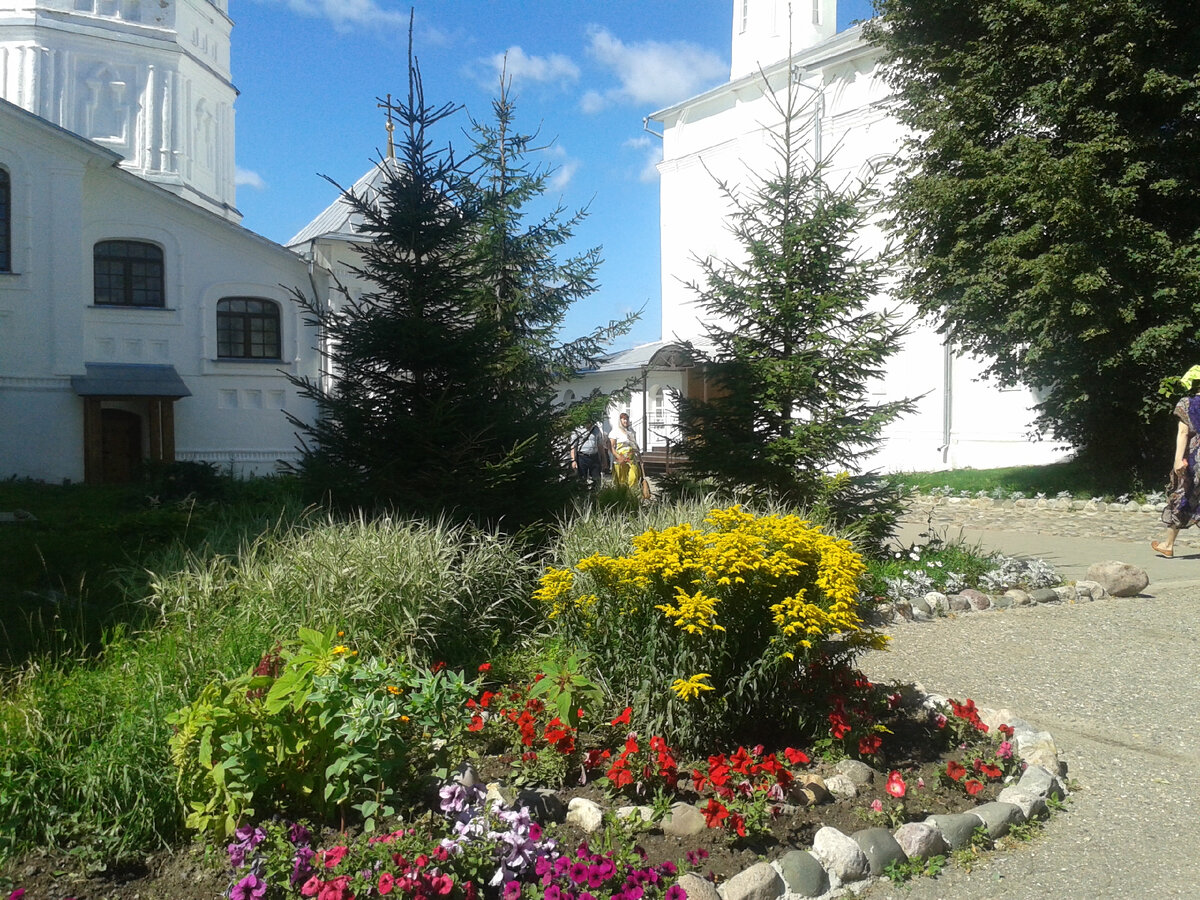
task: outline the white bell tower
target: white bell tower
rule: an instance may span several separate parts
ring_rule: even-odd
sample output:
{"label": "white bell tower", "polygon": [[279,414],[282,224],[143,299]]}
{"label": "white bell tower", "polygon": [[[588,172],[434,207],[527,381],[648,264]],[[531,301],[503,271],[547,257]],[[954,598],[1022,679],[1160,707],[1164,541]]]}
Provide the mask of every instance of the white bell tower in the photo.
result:
{"label": "white bell tower", "polygon": [[230,76],[230,38],[232,23],[227,13],[228,0],[0,0],[0,97],[124,156],[123,167],[235,222],[242,218],[235,207],[234,162],[234,100],[237,93]]}
{"label": "white bell tower", "polygon": [[798,53],[836,34],[837,0],[733,0],[733,12],[731,81],[757,72],[760,66],[766,66],[784,59],[789,53],[789,36],[792,53]]}

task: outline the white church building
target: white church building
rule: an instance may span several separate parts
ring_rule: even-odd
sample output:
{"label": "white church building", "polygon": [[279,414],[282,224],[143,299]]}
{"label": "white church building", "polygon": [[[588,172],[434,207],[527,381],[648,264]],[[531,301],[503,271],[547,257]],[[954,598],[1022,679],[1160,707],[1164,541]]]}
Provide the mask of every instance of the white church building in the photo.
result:
{"label": "white church building", "polygon": [[[884,169],[906,136],[902,126],[888,111],[890,92],[879,72],[881,52],[863,39],[860,25],[836,34],[836,0],[733,0],[731,69],[729,82],[648,116],[662,136],[663,158],[660,164],[662,341],[615,355],[586,381],[606,387],[629,379],[634,387],[626,408],[645,448],[664,448],[677,439],[673,400],[678,392],[688,397],[706,389],[702,369],[689,367],[678,343],[701,340],[702,330],[690,283],[702,278],[696,258],[736,259],[740,251],[726,225],[727,206],[716,182],[747,185],[749,172],[767,173],[778,162],[766,132],[781,123],[765,92],[782,96],[790,80],[809,101],[806,112],[809,152],[826,163],[826,182],[834,186]],[[1035,399],[1028,390],[1002,390],[980,379],[981,363],[951,352],[931,325],[918,326],[889,364],[887,377],[873,389],[880,400],[920,396],[916,411],[890,427],[883,451],[867,465],[893,471],[1041,464],[1063,459],[1061,444],[1029,439]],[[860,237],[865,249],[878,248],[885,237],[875,228]],[[887,297],[879,297],[879,309],[895,308]]]}
{"label": "white church building", "polygon": [[320,357],[288,289],[294,286],[326,299],[330,292],[329,271],[311,262],[312,241],[293,251],[242,228],[235,204],[233,86],[230,75],[230,20],[224,0],[0,0],[0,477],[98,482],[127,481],[142,461],[209,461],[237,474],[264,474],[296,456],[297,439],[283,412],[307,419],[315,412],[286,376],[320,377]]}

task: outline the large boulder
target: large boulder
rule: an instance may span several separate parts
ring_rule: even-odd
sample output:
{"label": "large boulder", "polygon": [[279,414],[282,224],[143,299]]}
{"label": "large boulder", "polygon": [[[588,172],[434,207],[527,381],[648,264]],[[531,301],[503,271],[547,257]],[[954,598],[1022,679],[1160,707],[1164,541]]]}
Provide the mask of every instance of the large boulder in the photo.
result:
{"label": "large boulder", "polygon": [[1086,580],[1096,582],[1103,586],[1109,595],[1116,597],[1127,597],[1136,596],[1148,586],[1149,578],[1145,570],[1133,565],[1118,561],[1111,560],[1093,563],[1087,571]]}

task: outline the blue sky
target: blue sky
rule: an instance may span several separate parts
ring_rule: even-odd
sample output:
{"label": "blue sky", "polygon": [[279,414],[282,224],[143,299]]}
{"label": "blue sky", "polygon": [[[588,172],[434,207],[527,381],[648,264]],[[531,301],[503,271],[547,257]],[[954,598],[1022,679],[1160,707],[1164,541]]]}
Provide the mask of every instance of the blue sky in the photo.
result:
{"label": "blue sky", "polygon": [[[563,334],[571,338],[599,323],[645,306],[641,320],[617,348],[660,338],[657,140],[642,129],[644,116],[728,80],[732,0],[416,0],[231,0],[233,80],[241,93],[236,103],[238,202],[246,227],[284,243],[338,195],[320,174],[348,186],[366,171],[386,144],[383,112],[376,108],[376,97],[405,92],[408,13],[415,6],[414,50],[423,71],[427,102],[465,105],[441,136],[465,151],[470,116],[487,118],[498,81],[498,64],[506,52],[517,105],[517,125],[524,131],[538,130],[549,145],[540,160],[556,169],[548,199],[590,211],[571,250],[602,245],[601,289],[570,311]],[[838,30],[870,15],[870,0],[838,0]]]}

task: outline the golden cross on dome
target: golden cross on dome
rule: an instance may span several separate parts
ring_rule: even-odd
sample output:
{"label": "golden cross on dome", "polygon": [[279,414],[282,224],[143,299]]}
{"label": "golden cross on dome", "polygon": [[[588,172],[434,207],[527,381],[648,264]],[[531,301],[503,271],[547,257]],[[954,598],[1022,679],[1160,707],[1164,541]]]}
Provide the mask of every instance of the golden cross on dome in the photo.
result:
{"label": "golden cross on dome", "polygon": [[386,129],[388,133],[387,148],[387,158],[391,159],[394,158],[394,145],[393,134],[395,126],[393,119],[393,111],[392,98],[390,92],[386,96],[386,102],[378,102],[376,107],[386,109]]}

